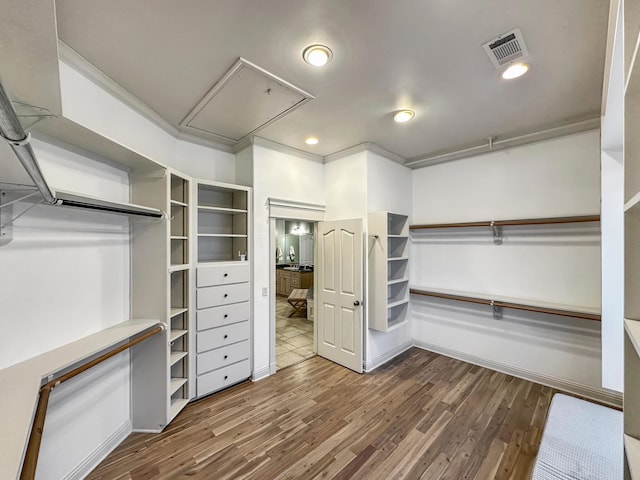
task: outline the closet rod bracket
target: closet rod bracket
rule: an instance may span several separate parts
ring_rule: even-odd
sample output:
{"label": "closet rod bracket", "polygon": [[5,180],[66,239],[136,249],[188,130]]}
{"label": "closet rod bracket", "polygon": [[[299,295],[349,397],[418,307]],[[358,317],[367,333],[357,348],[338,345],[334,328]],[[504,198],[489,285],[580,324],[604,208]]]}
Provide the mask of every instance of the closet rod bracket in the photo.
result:
{"label": "closet rod bracket", "polygon": [[503,309],[501,306],[495,305],[494,301],[491,301],[490,306],[491,304],[493,316],[494,319],[498,320],[502,319],[503,313]]}
{"label": "closet rod bracket", "polygon": [[502,226],[498,225],[497,226],[493,220],[490,225],[492,230],[493,242],[496,245],[501,245],[503,241],[502,230]]}

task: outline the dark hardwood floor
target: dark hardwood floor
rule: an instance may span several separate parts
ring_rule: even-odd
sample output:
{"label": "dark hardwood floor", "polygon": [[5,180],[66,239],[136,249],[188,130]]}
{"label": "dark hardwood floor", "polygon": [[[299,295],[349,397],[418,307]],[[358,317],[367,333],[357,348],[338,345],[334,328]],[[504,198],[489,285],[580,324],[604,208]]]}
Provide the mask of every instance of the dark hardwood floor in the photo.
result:
{"label": "dark hardwood floor", "polygon": [[413,348],[391,362],[369,374],[357,374],[321,358],[316,357],[280,371],[275,375],[256,383],[245,383],[191,404],[160,434],[133,434],[102,462],[88,479],[171,479],[175,478],[214,479],[382,479],[504,479],[527,480],[536,454],[553,389],[436,354]]}

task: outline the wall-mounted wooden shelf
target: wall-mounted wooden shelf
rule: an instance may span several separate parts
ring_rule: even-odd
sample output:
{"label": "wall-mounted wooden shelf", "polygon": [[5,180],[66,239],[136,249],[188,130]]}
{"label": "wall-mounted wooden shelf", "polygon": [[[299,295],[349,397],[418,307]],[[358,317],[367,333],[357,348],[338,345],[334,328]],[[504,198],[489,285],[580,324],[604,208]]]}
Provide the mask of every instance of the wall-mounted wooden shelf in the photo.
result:
{"label": "wall-mounted wooden shelf", "polygon": [[568,317],[599,321],[601,320],[601,314],[599,309],[591,307],[560,304],[553,303],[534,300],[521,299],[499,296],[499,297],[458,291],[428,288],[415,286],[410,288],[410,293],[414,295],[420,295],[457,301],[486,305],[501,308],[507,308]]}
{"label": "wall-mounted wooden shelf", "polygon": [[433,229],[454,228],[479,227],[488,227],[541,225],[600,222],[600,215],[585,215],[583,216],[553,217],[547,218],[523,219],[482,221],[455,223],[422,224],[418,225],[410,225],[409,230]]}

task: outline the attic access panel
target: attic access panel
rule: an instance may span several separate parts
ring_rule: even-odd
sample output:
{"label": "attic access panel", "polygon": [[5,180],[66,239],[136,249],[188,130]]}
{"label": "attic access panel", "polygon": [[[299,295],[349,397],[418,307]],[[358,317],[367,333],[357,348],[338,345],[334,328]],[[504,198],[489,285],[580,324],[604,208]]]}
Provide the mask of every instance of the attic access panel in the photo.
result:
{"label": "attic access panel", "polygon": [[244,59],[240,58],[231,68],[212,88],[184,119],[180,125],[201,134],[203,133],[229,143],[235,143],[247,136],[261,129],[313,99],[313,96]]}

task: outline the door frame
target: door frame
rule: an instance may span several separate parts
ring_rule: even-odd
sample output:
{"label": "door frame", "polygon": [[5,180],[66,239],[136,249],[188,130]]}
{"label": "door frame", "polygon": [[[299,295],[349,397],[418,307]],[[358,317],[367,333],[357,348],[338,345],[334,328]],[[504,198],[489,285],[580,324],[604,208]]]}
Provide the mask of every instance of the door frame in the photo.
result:
{"label": "door frame", "polygon": [[[276,294],[274,290],[276,279],[276,269],[274,260],[276,251],[276,220],[281,219],[305,221],[312,223],[324,221],[325,213],[325,205],[269,197],[267,201],[269,212],[269,286],[267,290],[269,294],[269,375],[276,374]],[[317,353],[317,322],[314,321],[314,339],[313,350]],[[317,242],[314,242],[314,259],[317,258]],[[316,270],[314,266],[314,286],[316,282]]]}

